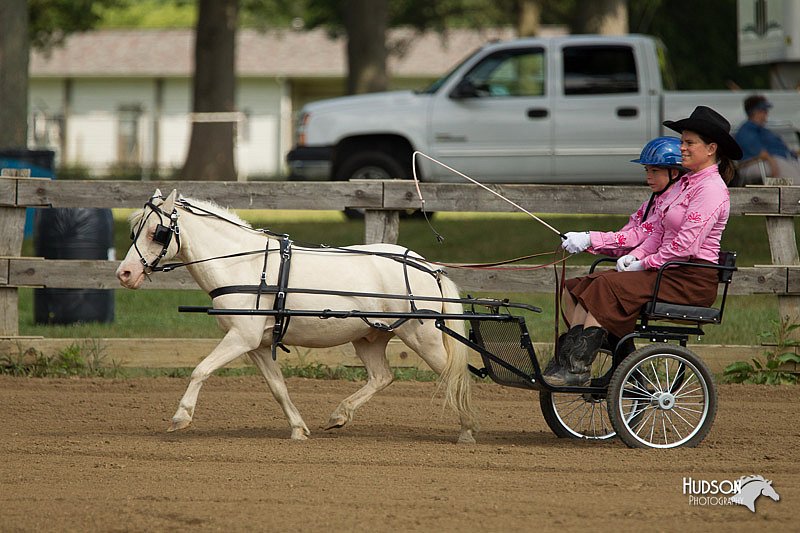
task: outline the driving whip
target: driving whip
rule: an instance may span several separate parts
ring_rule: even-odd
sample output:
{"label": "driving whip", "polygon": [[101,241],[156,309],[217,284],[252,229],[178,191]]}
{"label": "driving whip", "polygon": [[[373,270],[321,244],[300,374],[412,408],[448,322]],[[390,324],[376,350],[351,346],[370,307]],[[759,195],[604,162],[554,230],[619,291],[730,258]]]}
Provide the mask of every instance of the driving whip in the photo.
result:
{"label": "driving whip", "polygon": [[416,168],[416,157],[419,155],[441,166],[450,171],[479,186],[494,195],[500,198],[531,217],[558,235],[565,240],[566,236],[552,226],[516,203],[472,178],[432,157],[419,151],[415,151],[412,155],[412,165],[413,177],[418,195],[424,209],[425,201],[421,193]]}

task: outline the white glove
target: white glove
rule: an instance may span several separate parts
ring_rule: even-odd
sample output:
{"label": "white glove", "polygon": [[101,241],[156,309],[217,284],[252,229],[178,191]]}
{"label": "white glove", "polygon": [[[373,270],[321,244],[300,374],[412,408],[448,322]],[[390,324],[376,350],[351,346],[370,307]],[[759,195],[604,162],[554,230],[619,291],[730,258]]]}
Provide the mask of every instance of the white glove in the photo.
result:
{"label": "white glove", "polygon": [[637,261],[636,257],[632,255],[624,255],[617,260],[616,266],[616,270],[622,272],[627,271],[629,266],[635,261]]}
{"label": "white glove", "polygon": [[625,271],[628,272],[632,272],[641,271],[645,270],[645,266],[642,262],[638,260],[634,260],[627,268]]}
{"label": "white glove", "polygon": [[578,253],[583,251],[591,245],[591,240],[589,232],[567,232],[565,235],[566,239],[564,239],[560,246],[571,253]]}

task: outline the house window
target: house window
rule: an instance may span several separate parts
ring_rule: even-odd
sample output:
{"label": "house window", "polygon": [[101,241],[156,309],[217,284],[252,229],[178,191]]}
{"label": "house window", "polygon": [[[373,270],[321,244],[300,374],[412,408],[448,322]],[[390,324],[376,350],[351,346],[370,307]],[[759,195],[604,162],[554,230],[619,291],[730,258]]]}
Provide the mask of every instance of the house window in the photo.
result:
{"label": "house window", "polygon": [[141,163],[140,156],[139,127],[142,110],[140,106],[136,105],[129,106],[121,106],[118,111],[117,157],[118,163],[125,165],[137,165]]}
{"label": "house window", "polygon": [[52,148],[59,147],[61,142],[61,132],[63,128],[64,119],[63,115],[57,114],[51,114],[37,110],[32,113],[30,124],[30,135],[36,148]]}

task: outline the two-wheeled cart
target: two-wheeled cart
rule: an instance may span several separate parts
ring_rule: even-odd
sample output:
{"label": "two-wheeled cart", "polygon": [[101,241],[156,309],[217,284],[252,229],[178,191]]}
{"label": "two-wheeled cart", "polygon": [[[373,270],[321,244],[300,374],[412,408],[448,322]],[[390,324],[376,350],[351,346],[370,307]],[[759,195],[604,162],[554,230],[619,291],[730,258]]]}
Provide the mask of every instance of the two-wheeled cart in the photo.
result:
{"label": "two-wheeled cart", "polygon": [[[217,309],[206,307],[180,307],[183,312],[202,312],[212,315],[267,315],[282,319],[298,316],[325,318],[402,319],[434,320],[437,328],[476,351],[483,362],[483,368],[469,367],[480,378],[488,377],[500,385],[539,390],[541,410],[548,425],[558,437],[594,440],[606,440],[618,435],[628,446],[638,448],[671,448],[698,445],[710,431],[717,409],[717,391],[712,373],[700,357],[687,347],[689,336],[702,336],[704,324],[721,324],[729,285],[735,269],[736,252],[721,252],[718,265],[683,262],[668,262],[659,271],[651,300],[644,306],[634,331],[607,344],[594,361],[590,386],[559,387],[548,384],[543,375],[545,361],[537,354],[523,315],[513,314],[520,311],[541,312],[539,308],[505,300],[474,298],[458,299],[469,308],[462,314],[444,313],[421,309],[406,313],[377,312],[353,310],[243,309]],[[704,307],[671,304],[657,300],[664,269],[676,266],[715,268],[718,272],[722,291],[718,306]],[[469,325],[466,335],[447,327],[447,320],[463,320]],[[604,261],[610,260],[602,257],[592,265],[591,270]],[[438,298],[414,298],[418,303]],[[313,289],[294,289],[299,292],[314,293]]]}

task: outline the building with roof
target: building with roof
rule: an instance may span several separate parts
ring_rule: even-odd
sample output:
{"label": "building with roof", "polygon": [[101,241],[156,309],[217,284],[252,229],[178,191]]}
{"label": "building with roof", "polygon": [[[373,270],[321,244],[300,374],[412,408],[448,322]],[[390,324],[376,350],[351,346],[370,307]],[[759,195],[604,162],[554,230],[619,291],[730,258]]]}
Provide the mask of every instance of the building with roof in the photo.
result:
{"label": "building with roof", "polygon": [[[84,168],[93,174],[112,175],[126,169],[142,169],[146,177],[169,176],[171,171],[182,166],[187,152],[192,120],[209,119],[191,115],[194,34],[192,30],[174,29],[166,30],[104,30],[71,35],[63,46],[46,53],[33,51],[30,64],[29,126],[30,147],[55,149],[59,166]],[[285,156],[292,144],[293,118],[305,102],[344,94],[346,67],[346,41],[342,38],[332,38],[324,30],[298,31],[288,29],[267,31],[241,30],[237,36],[237,113],[231,119],[237,120],[236,161],[240,180],[284,176]],[[513,39],[513,30],[453,30],[444,35],[433,33],[420,34],[403,29],[390,32],[388,41],[391,52],[388,66],[393,89],[422,88],[442,75],[477,48],[491,39]]]}

